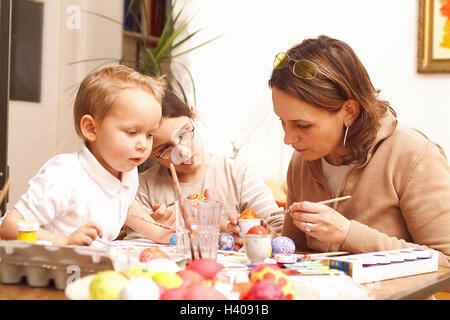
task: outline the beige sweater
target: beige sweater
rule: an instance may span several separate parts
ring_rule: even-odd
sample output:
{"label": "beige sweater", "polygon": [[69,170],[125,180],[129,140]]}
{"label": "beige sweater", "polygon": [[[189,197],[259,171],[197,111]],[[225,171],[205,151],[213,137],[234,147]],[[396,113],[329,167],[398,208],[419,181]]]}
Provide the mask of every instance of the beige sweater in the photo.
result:
{"label": "beige sweater", "polygon": [[[416,130],[397,124],[397,120],[390,113],[382,120],[382,125],[364,163],[350,170],[342,186],[340,195],[352,195],[351,199],[337,203],[336,210],[352,221],[346,239],[342,245],[325,243],[306,235],[293,224],[290,215],[286,216],[282,234],[293,239],[299,251],[311,251],[324,252],[341,250],[359,253],[418,247],[436,249],[439,253],[439,265],[450,266],[450,167],[442,149],[421,133]],[[310,162],[303,160],[299,153],[294,152],[288,169],[287,180],[288,187],[287,198],[288,206],[295,202],[307,200],[316,202],[330,198],[330,192],[322,172],[320,159]]]}

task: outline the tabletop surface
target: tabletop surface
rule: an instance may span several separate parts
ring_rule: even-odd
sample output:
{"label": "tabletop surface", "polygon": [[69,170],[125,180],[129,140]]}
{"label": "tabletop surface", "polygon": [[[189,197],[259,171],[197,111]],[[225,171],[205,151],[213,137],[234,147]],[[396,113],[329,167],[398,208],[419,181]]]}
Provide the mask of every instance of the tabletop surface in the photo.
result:
{"label": "tabletop surface", "polygon": [[[364,284],[362,285],[373,293],[375,299],[380,300],[418,299],[424,299],[435,293],[444,289],[450,287],[450,268],[440,266],[436,272],[427,273],[418,275],[410,276]],[[67,299],[64,290],[58,290],[51,286],[42,288],[34,288],[30,287],[24,283],[7,285],[5,284],[0,284],[0,300],[63,300]]]}

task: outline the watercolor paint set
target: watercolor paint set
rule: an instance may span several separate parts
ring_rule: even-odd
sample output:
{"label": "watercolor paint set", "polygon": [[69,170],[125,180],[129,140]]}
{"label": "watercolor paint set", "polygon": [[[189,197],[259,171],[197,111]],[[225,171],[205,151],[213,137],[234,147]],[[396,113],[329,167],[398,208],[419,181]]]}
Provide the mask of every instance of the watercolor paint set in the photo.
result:
{"label": "watercolor paint set", "polygon": [[414,248],[416,249],[404,249],[374,252],[362,254],[357,254],[335,257],[327,259],[326,263],[331,269],[335,269],[343,271],[352,278],[356,283],[364,283],[384,280],[424,273],[437,271],[438,267],[438,253],[434,250]]}

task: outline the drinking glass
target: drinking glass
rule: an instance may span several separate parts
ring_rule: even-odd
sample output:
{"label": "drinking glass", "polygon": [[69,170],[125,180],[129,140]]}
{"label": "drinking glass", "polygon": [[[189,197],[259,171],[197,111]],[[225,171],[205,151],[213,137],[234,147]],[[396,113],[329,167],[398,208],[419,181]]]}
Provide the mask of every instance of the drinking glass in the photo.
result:
{"label": "drinking glass", "polygon": [[192,200],[187,199],[183,201],[186,210],[187,218],[189,221],[192,231],[191,233],[186,226],[179,202],[176,203],[176,241],[177,253],[181,254],[186,256],[188,260],[195,260],[201,258],[206,258],[217,259],[218,244],[220,232],[220,224],[222,205],[219,201],[203,200],[196,199]]}

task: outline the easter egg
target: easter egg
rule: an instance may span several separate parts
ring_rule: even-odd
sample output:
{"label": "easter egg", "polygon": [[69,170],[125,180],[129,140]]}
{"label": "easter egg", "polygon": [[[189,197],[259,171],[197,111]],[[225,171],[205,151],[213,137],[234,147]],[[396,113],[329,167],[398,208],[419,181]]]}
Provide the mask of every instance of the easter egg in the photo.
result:
{"label": "easter egg", "polygon": [[249,282],[244,282],[234,283],[233,286],[232,292],[238,292],[239,294],[239,300],[246,300],[249,292],[251,288],[252,288],[254,284],[253,283],[248,281]]}
{"label": "easter egg", "polygon": [[187,287],[183,286],[180,286],[182,287],[172,288],[167,290],[163,292],[160,296],[160,300],[184,300],[184,296],[187,290]]}
{"label": "easter egg", "polygon": [[90,296],[92,300],[117,300],[121,291],[128,281],[123,275],[111,270],[98,273],[92,280],[89,287]]}
{"label": "easter egg", "polygon": [[233,249],[235,245],[233,237],[230,234],[226,233],[221,233],[219,236],[219,249],[224,250],[231,250]]}
{"label": "easter egg", "polygon": [[227,300],[227,299],[221,292],[214,288],[214,287],[201,284],[197,284],[197,285],[190,286],[186,291],[184,295],[184,300]]}
{"label": "easter egg", "polygon": [[146,277],[151,280],[155,272],[145,267],[133,267],[121,273],[127,278],[130,279],[134,277]]}
{"label": "easter egg", "polygon": [[273,282],[280,287],[283,293],[286,300],[290,300],[294,299],[295,295],[295,289],[293,283],[289,279],[287,275],[281,270],[277,270],[271,267],[266,267],[261,270],[253,273],[250,279],[252,282],[256,283],[264,280],[268,280]]}
{"label": "easter egg", "polygon": [[284,300],[284,294],[281,288],[276,284],[272,281],[268,280],[264,280],[256,283],[252,286],[247,295],[247,300]]}
{"label": "easter egg", "polygon": [[127,283],[121,291],[119,297],[120,300],[158,300],[160,295],[160,290],[155,282],[146,277],[135,277],[130,280]]}
{"label": "easter egg", "polygon": [[181,277],[175,273],[168,272],[164,271],[160,271],[155,273],[152,279],[156,282],[162,285],[164,288],[169,289],[179,287],[183,284],[183,281]]}
{"label": "easter egg", "polygon": [[254,226],[249,229],[247,233],[247,234],[262,235],[269,235],[269,234],[266,228],[260,225],[256,226]]}
{"label": "easter egg", "polygon": [[192,285],[202,283],[205,279],[202,275],[198,273],[191,270],[182,270],[177,272],[177,273],[183,280],[183,284],[182,286],[186,287]]}
{"label": "easter egg", "polygon": [[258,219],[258,217],[256,213],[253,209],[248,208],[248,209],[243,210],[240,216],[240,219]]}
{"label": "easter egg", "polygon": [[181,270],[181,269],[177,264],[175,261],[168,259],[163,259],[157,258],[159,259],[153,259],[145,263],[145,266],[149,269],[156,272],[161,271],[165,271],[175,273]]}
{"label": "easter egg", "polygon": [[206,200],[206,197],[204,195],[200,194],[191,194],[186,198],[190,200],[196,200],[194,199],[201,200]]}
{"label": "easter egg", "polygon": [[270,263],[263,263],[261,264],[256,265],[250,270],[249,275],[249,279],[251,279],[253,274],[267,267],[276,270],[282,270],[282,268],[276,264]]}
{"label": "easter egg", "polygon": [[279,236],[281,237],[277,237],[272,240],[272,255],[274,256],[279,253],[285,253],[290,254],[294,253],[295,249],[295,244],[292,239],[289,238],[284,236]]}
{"label": "easter egg", "polygon": [[198,273],[204,277],[205,279],[209,279],[212,280],[215,276],[223,267],[221,264],[217,263],[214,259],[206,258],[202,258],[193,261],[187,265],[185,269],[187,270],[191,270]]}
{"label": "easter egg", "polygon": [[139,258],[140,262],[147,262],[153,259],[163,258],[164,259],[170,259],[169,257],[164,251],[157,247],[149,247],[151,248],[147,248],[141,251]]}
{"label": "easter egg", "polygon": [[173,234],[171,238],[170,239],[169,244],[172,245],[176,245],[176,234]]}

